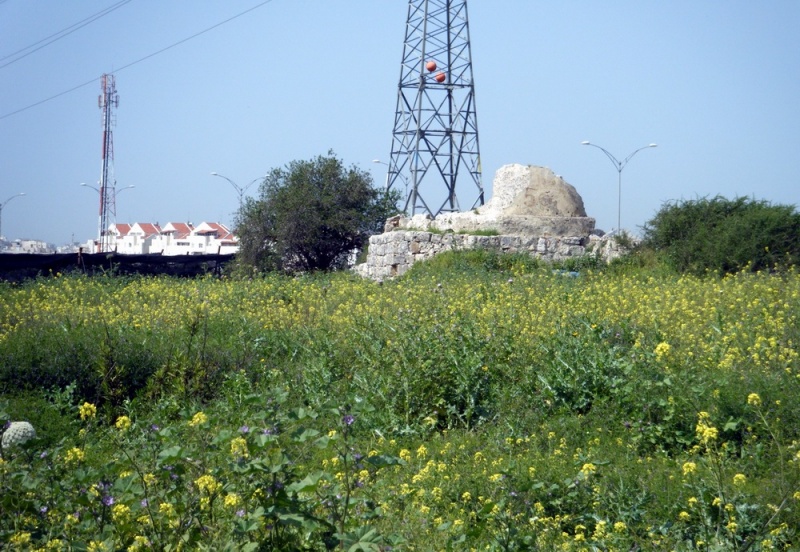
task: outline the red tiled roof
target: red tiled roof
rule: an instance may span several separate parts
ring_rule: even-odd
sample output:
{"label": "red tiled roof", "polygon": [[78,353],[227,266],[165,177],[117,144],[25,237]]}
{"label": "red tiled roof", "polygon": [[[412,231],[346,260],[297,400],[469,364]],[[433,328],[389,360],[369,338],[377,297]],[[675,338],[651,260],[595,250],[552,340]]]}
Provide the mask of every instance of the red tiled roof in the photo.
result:
{"label": "red tiled roof", "polygon": [[191,234],[193,227],[190,223],[176,222],[170,222],[163,229],[162,233],[172,233],[176,239],[184,238]]}
{"label": "red tiled roof", "polygon": [[113,225],[117,232],[120,237],[127,235],[131,228],[131,225],[127,224],[118,223]]}
{"label": "red tiled roof", "polygon": [[136,223],[135,226],[138,226],[144,233],[145,237],[149,237],[158,234],[160,234],[161,230],[159,226],[155,224],[149,223]]}

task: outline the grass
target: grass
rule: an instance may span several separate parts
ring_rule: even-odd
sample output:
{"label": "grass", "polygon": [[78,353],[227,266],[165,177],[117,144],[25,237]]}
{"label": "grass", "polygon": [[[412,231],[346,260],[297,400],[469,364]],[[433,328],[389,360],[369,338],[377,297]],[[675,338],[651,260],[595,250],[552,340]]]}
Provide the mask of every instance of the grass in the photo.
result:
{"label": "grass", "polygon": [[134,550],[214,549],[227,550],[772,550],[798,547],[800,476],[797,336],[800,310],[800,278],[796,273],[693,277],[676,275],[659,265],[619,263],[607,270],[581,266],[580,278],[568,278],[526,257],[463,251],[416,265],[404,278],[380,285],[345,274],[292,278],[271,276],[248,281],[59,277],[3,289],[0,299],[0,378],[3,418],[33,422],[38,439],[4,451],[0,472],[0,541],[21,549]]}

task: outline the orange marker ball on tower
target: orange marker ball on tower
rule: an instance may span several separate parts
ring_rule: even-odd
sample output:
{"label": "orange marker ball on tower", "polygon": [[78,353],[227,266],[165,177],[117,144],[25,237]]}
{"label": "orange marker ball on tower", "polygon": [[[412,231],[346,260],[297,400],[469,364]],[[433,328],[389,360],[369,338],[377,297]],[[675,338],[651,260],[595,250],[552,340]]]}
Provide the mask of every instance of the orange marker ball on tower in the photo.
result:
{"label": "orange marker ball on tower", "polygon": [[442,83],[446,80],[446,76],[444,72],[439,72],[434,78],[438,83]]}
{"label": "orange marker ball on tower", "polygon": [[437,69],[437,65],[436,62],[431,60],[427,62],[425,66],[428,71],[431,72],[435,71]]}

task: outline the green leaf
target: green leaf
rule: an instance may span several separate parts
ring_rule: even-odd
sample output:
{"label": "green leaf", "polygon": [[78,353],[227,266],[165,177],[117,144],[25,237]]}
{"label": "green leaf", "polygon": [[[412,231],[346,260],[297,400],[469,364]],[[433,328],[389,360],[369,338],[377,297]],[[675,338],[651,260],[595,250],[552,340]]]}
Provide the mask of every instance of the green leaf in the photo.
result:
{"label": "green leaf", "polygon": [[319,471],[310,474],[300,481],[291,484],[286,487],[288,491],[295,492],[310,492],[316,490],[320,480],[325,473],[326,472]]}
{"label": "green leaf", "polygon": [[297,442],[305,442],[321,434],[318,430],[307,428],[300,428],[292,434],[293,439]]}
{"label": "green leaf", "polygon": [[180,459],[183,455],[183,448],[177,445],[162,450],[158,456],[160,460],[167,461],[171,460]]}

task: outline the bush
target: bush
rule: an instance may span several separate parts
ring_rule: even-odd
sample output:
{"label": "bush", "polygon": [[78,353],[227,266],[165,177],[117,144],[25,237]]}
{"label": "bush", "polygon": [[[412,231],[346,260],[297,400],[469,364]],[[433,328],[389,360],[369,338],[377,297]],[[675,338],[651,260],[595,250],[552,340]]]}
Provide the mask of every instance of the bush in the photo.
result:
{"label": "bush", "polygon": [[308,161],[293,161],[286,169],[276,168],[268,174],[261,186],[259,198],[247,202],[238,214],[237,228],[240,238],[240,250],[236,260],[241,267],[251,267],[261,270],[283,270],[289,272],[338,269],[347,266],[353,254],[365,246],[370,235],[380,232],[386,219],[396,211],[397,194],[373,188],[370,174],[354,167],[346,168],[330,151],[328,157],[321,156]]}
{"label": "bush", "polygon": [[732,273],[745,269],[755,271],[772,269],[776,267],[795,264],[800,256],[800,214],[796,213],[794,206],[776,205],[763,201],[739,197],[732,200],[719,196],[710,199],[705,198],[668,203],[645,225],[643,246],[663,254],[678,271],[699,274],[709,271]]}

